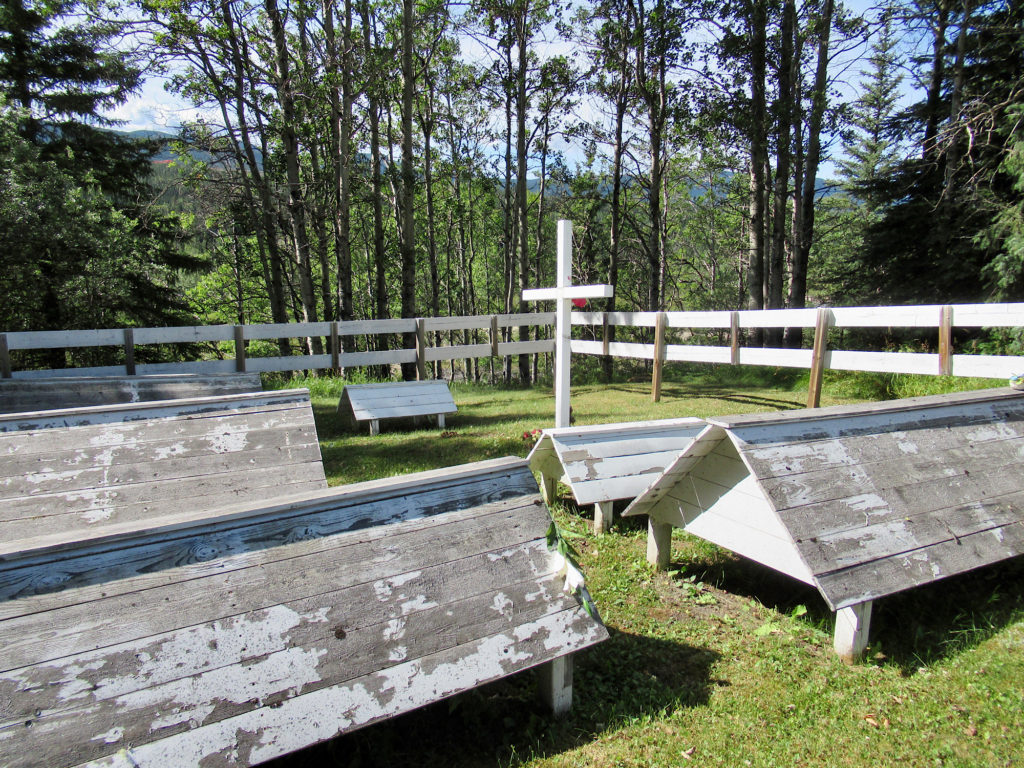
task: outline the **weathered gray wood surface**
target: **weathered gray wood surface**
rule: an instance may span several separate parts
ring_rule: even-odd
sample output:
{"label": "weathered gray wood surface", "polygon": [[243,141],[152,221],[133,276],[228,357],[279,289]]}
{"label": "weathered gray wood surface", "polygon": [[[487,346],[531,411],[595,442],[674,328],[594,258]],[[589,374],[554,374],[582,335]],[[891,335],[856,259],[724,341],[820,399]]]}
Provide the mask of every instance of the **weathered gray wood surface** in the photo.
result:
{"label": "weathered gray wood surface", "polygon": [[123,765],[128,766],[251,765],[526,668],[549,662],[604,638],[604,628],[563,591],[562,559],[546,549],[547,515],[525,461],[508,460],[316,493],[203,521],[168,518],[168,524],[98,535],[80,545],[37,539],[32,547],[0,553],[0,764],[11,766]]}
{"label": "weathered gray wood surface", "polygon": [[564,479],[578,504],[586,504],[633,498],[647,488],[706,425],[702,420],[690,418],[549,429],[544,430],[529,456],[531,468],[547,476]]}
{"label": "weathered gray wood surface", "polygon": [[338,412],[348,414],[356,423],[370,420],[372,424],[387,418],[402,418],[432,415],[442,419],[443,415],[457,412],[456,405],[446,382],[441,380],[420,381],[354,385],[345,385],[339,403]]}
{"label": "weathered gray wood surface", "polygon": [[262,387],[259,373],[234,373],[201,375],[153,375],[97,377],[72,377],[17,379],[0,379],[0,413],[73,408],[157,400],[168,400],[207,396],[219,396],[261,391]]}
{"label": "weathered gray wood surface", "polygon": [[[1024,394],[1003,388],[862,405],[710,419],[710,426],[697,442],[723,442],[748,469],[740,473],[709,464],[714,455],[693,448],[670,468],[643,499],[638,499],[626,514],[646,512],[657,517],[667,515],[671,506],[693,518],[708,510],[716,517],[738,523],[734,509],[749,508],[750,552],[755,552],[766,527],[780,526],[791,549],[834,609],[853,605],[1024,553]],[[689,487],[702,478],[720,486],[717,495],[709,488],[699,495],[705,508],[683,509],[685,499],[694,499]],[[749,474],[757,485],[743,492],[740,485]],[[703,463],[711,469],[702,476],[696,468]],[[768,526],[756,524],[756,518],[771,518]],[[752,497],[740,504],[739,493]]]}
{"label": "weathered gray wood surface", "polygon": [[72,541],[88,534],[88,530],[113,524],[141,524],[184,509],[207,512],[231,503],[251,501],[327,488],[308,394],[304,389],[274,392],[0,415],[0,541],[59,534]]}

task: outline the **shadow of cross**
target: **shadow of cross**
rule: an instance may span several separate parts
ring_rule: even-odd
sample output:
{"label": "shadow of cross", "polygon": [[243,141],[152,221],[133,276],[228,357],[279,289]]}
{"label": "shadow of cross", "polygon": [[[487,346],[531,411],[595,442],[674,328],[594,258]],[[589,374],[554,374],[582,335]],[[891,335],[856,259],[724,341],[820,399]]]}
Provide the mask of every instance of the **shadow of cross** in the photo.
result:
{"label": "shadow of cross", "polygon": [[575,286],[571,283],[572,249],[572,221],[559,219],[557,237],[557,270],[556,287],[523,290],[522,296],[524,301],[556,300],[555,347],[555,427],[567,427],[570,423],[570,369],[571,301],[578,298],[610,298],[613,294],[613,286],[607,284]]}

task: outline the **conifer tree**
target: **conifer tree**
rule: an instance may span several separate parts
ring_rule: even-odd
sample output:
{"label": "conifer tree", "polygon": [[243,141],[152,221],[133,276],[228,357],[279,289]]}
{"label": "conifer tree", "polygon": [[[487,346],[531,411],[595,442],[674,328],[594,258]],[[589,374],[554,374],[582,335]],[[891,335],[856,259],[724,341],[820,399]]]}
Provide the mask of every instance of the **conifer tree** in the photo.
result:
{"label": "conifer tree", "polygon": [[898,146],[893,135],[893,124],[902,79],[897,51],[897,39],[893,25],[893,8],[883,11],[879,32],[867,61],[869,68],[860,84],[861,94],[853,105],[848,129],[842,134],[843,159],[837,163],[839,175],[844,179],[847,190],[865,203],[871,212],[880,204],[873,190],[882,178],[891,172],[897,159]]}
{"label": "conifer tree", "polygon": [[[181,226],[151,206],[155,196],[147,182],[153,148],[114,132],[103,112],[122,103],[140,86],[141,72],[115,44],[121,25],[91,18],[76,0],[1,0],[0,5],[0,97],[5,103],[5,119],[16,124],[17,142],[10,134],[0,147],[0,166],[8,170],[7,181],[13,184],[20,178],[47,182],[39,188],[59,189],[59,195],[42,197],[37,203],[47,212],[44,231],[29,233],[11,213],[0,224],[7,246],[0,255],[0,272],[17,276],[37,290],[18,292],[18,304],[8,305],[1,319],[6,329],[55,329],[161,323],[184,316],[184,304],[174,285],[179,269],[197,267],[197,262],[180,251]],[[63,365],[63,351],[56,352],[48,364]]]}

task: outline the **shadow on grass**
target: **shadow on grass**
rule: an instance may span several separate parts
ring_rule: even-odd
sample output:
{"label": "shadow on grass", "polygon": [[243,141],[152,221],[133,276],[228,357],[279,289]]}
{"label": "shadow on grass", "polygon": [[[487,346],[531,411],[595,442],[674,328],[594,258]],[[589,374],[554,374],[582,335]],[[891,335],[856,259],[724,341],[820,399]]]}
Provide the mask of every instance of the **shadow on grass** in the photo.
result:
{"label": "shadow on grass", "polygon": [[267,764],[276,768],[381,768],[402,765],[426,768],[514,765],[527,758],[553,755],[591,741],[604,732],[635,718],[706,704],[712,687],[725,683],[709,679],[709,672],[718,655],[705,649],[610,629],[610,639],[576,656],[574,675],[574,702],[572,712],[556,720],[536,698],[535,672],[527,671],[369,727]]}
{"label": "shadow on grass", "polygon": [[[1024,618],[1024,560],[1022,556],[970,572],[931,583],[874,601],[870,637],[866,658],[869,662],[895,666],[905,675],[911,675],[923,667],[941,662],[976,647],[1011,624]],[[720,555],[673,564],[683,571],[730,593],[751,598],[784,614],[792,614],[799,605],[807,609],[801,620],[831,635],[835,617],[816,589],[746,558],[722,551]]]}

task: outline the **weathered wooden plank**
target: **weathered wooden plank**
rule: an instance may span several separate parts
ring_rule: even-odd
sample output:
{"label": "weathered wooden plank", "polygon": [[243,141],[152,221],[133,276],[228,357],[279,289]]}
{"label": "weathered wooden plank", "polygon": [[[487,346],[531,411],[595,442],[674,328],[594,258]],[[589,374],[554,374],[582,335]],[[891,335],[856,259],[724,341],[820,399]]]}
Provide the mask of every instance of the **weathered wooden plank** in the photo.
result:
{"label": "weathered wooden plank", "polygon": [[907,552],[926,550],[936,544],[967,537],[975,533],[1024,521],[1024,491],[1016,491],[985,500],[953,504],[941,509],[923,511],[919,514],[895,518],[882,522],[844,531],[801,540],[798,545],[810,568],[819,575]]}
{"label": "weathered wooden plank", "polygon": [[[173,472],[180,465],[187,470],[201,458],[221,456],[226,461],[235,453],[282,451],[282,462],[306,449],[315,449],[315,455],[319,457],[315,426],[294,419],[268,418],[269,414],[260,414],[257,423],[249,419],[245,429],[233,430],[231,422],[218,428],[213,424],[194,434],[174,429],[175,434],[160,434],[154,430],[137,430],[131,435],[107,445],[83,441],[73,445],[53,439],[54,451],[10,451],[0,466],[0,497],[5,496],[4,488],[10,489],[12,482],[19,483],[29,494],[55,488],[83,487],[79,478],[90,478],[89,483],[95,482],[97,474],[113,468],[144,465],[167,466]],[[32,437],[50,437],[40,433],[33,433]],[[280,427],[288,427],[283,434]]]}
{"label": "weathered wooden plank", "polygon": [[[12,414],[0,414],[0,432],[20,432],[70,427],[125,424],[132,421],[150,421],[158,419],[182,419],[216,418],[232,413],[310,408],[308,390],[283,390],[278,392],[245,393],[236,395],[189,398],[168,403],[164,401],[142,402]],[[0,440],[7,439],[1,433]]]}
{"label": "weathered wooden plank", "polygon": [[[541,505],[535,496],[524,499],[514,488],[494,484],[487,492],[475,497],[476,487],[468,490],[464,484],[437,487],[424,497],[425,507],[418,507],[404,499],[385,496],[344,507],[344,499],[329,497],[267,507],[260,516],[232,518],[204,525],[199,520],[182,527],[162,526],[67,547],[55,545],[14,553],[21,556],[0,563],[0,619],[69,605],[75,600],[86,602],[129,592],[143,575],[145,589],[206,576],[211,567],[219,573],[249,565],[249,554],[288,541],[296,556],[322,552],[327,545],[320,539],[359,530],[358,542],[375,542],[389,534],[402,543],[406,524],[413,530],[459,524],[466,517],[478,518],[476,535],[485,543],[493,526],[501,537],[493,546],[516,542],[524,523],[514,515],[527,515]],[[456,558],[465,548],[456,541],[454,551],[436,544],[435,549]],[[473,500],[472,514],[462,512],[469,498]],[[414,544],[405,543],[411,557],[417,554]],[[381,519],[388,525],[374,524]],[[433,553],[418,553],[431,558]],[[177,571],[187,565],[191,570]]]}
{"label": "weathered wooden plank", "polygon": [[572,653],[602,639],[602,632],[582,610],[565,611],[453,649],[372,674],[349,683],[302,695],[147,745],[114,754],[96,763],[96,767],[132,768],[173,764],[201,764],[211,766],[260,763],[314,743],[421,706],[426,701],[438,700],[531,667],[551,657],[544,649],[553,646]]}
{"label": "weathered wooden plank", "polygon": [[972,570],[980,566],[1019,556],[1024,549],[1024,526],[1014,523],[939,543],[924,550],[900,553],[886,559],[873,561],[865,565],[824,575],[818,578],[819,588],[833,609],[838,609],[877,597],[883,597],[900,591]]}
{"label": "weathered wooden plank", "polygon": [[[807,516],[800,508],[851,498],[862,500],[873,493],[881,503],[867,504],[860,500],[862,522],[870,511],[888,507],[895,516],[915,511],[913,507],[932,509],[943,506],[952,501],[967,502],[1010,491],[1019,486],[1018,471],[1020,464],[1019,443],[1006,441],[977,444],[973,455],[963,450],[936,451],[936,456],[922,455],[905,458],[902,462],[883,461],[797,475],[791,478],[782,477],[761,480],[761,486],[782,515]],[[968,466],[952,464],[949,459],[965,456],[971,460]]]}
{"label": "weathered wooden plank", "polygon": [[827,439],[899,429],[917,429],[941,426],[945,424],[992,423],[1003,421],[1021,421],[1024,410],[1024,393],[1007,388],[994,389],[888,401],[875,403],[709,418],[709,423],[732,429],[740,439],[749,444],[772,442],[782,443],[815,439]]}
{"label": "weathered wooden plank", "polygon": [[[74,589],[64,590],[65,604],[40,613],[26,614],[6,620],[3,625],[6,642],[2,660],[4,671],[178,629],[187,616],[188,625],[214,621],[225,616],[267,609],[295,597],[327,593],[342,586],[371,582],[399,573],[406,573],[475,554],[471,536],[481,528],[475,517],[456,521],[442,533],[461,546],[454,549],[434,539],[440,531],[427,527],[428,542],[419,527],[403,533],[401,550],[388,538],[374,538],[367,542],[357,534],[343,533],[293,544],[285,543],[237,554],[241,567],[210,573],[198,583],[189,578],[191,569],[187,567],[171,582],[138,592],[109,595],[82,602]],[[539,506],[529,505],[519,508],[520,515],[534,514],[533,523],[543,518],[546,527],[547,515]]]}
{"label": "weathered wooden plank", "polygon": [[0,412],[35,411],[142,401],[178,399],[200,396],[218,396],[260,391],[262,387],[258,374],[216,374],[212,375],[182,375],[115,377],[68,377],[0,380]]}
{"label": "weathered wooden plank", "polygon": [[[314,426],[298,424],[283,437],[274,427],[251,429],[239,418],[226,424],[192,435],[161,437],[150,434],[144,439],[110,445],[70,445],[53,453],[15,453],[4,460],[0,473],[0,499],[84,490],[106,485],[141,483],[167,478],[182,479],[221,472],[243,472],[249,466],[284,467],[290,464],[321,460]],[[291,422],[283,422],[282,426],[291,427]],[[0,520],[6,516],[0,511]]]}
{"label": "weathered wooden plank", "polygon": [[286,466],[288,477],[282,477],[282,468],[274,467],[247,470],[242,478],[237,471],[203,475],[183,480],[176,478],[124,486],[107,486],[60,494],[52,494],[3,500],[5,520],[0,523],[0,539],[9,540],[60,533],[79,536],[92,527],[150,519],[187,505],[194,509],[213,510],[222,505],[244,501],[259,502],[291,491],[299,492],[321,488],[325,485],[323,466],[318,460]]}
{"label": "weathered wooden plank", "polygon": [[952,462],[972,464],[977,454],[974,447],[993,442],[1006,442],[1006,446],[998,449],[1008,455],[1023,456],[1021,443],[1024,438],[1019,432],[1024,425],[1011,422],[1000,422],[989,428],[987,424],[979,428],[955,428],[956,433],[969,432],[962,444],[951,440],[955,430],[949,429],[894,430],[890,432],[876,432],[848,437],[838,440],[812,440],[783,444],[772,443],[744,445],[744,457],[761,479],[792,476],[884,461],[901,461],[910,456],[926,457],[933,451],[946,451]]}
{"label": "weathered wooden plank", "polygon": [[[263,611],[241,614],[10,672],[0,677],[0,690],[18,705],[0,725],[0,741],[3,728],[21,728],[26,719],[33,720],[32,736],[55,729],[74,743],[104,731],[111,721],[126,724],[124,739],[129,743],[145,741],[155,720],[185,728],[191,720],[207,723],[258,706],[257,702],[280,697],[301,682],[305,692],[350,679],[502,630],[512,623],[522,623],[575,606],[575,600],[564,595],[554,559],[542,540],[487,556],[482,555],[310,597],[304,596]],[[316,679],[288,676],[294,656],[312,656]],[[198,694],[190,701],[180,697],[186,687]],[[214,705],[216,714],[202,711]]]}

